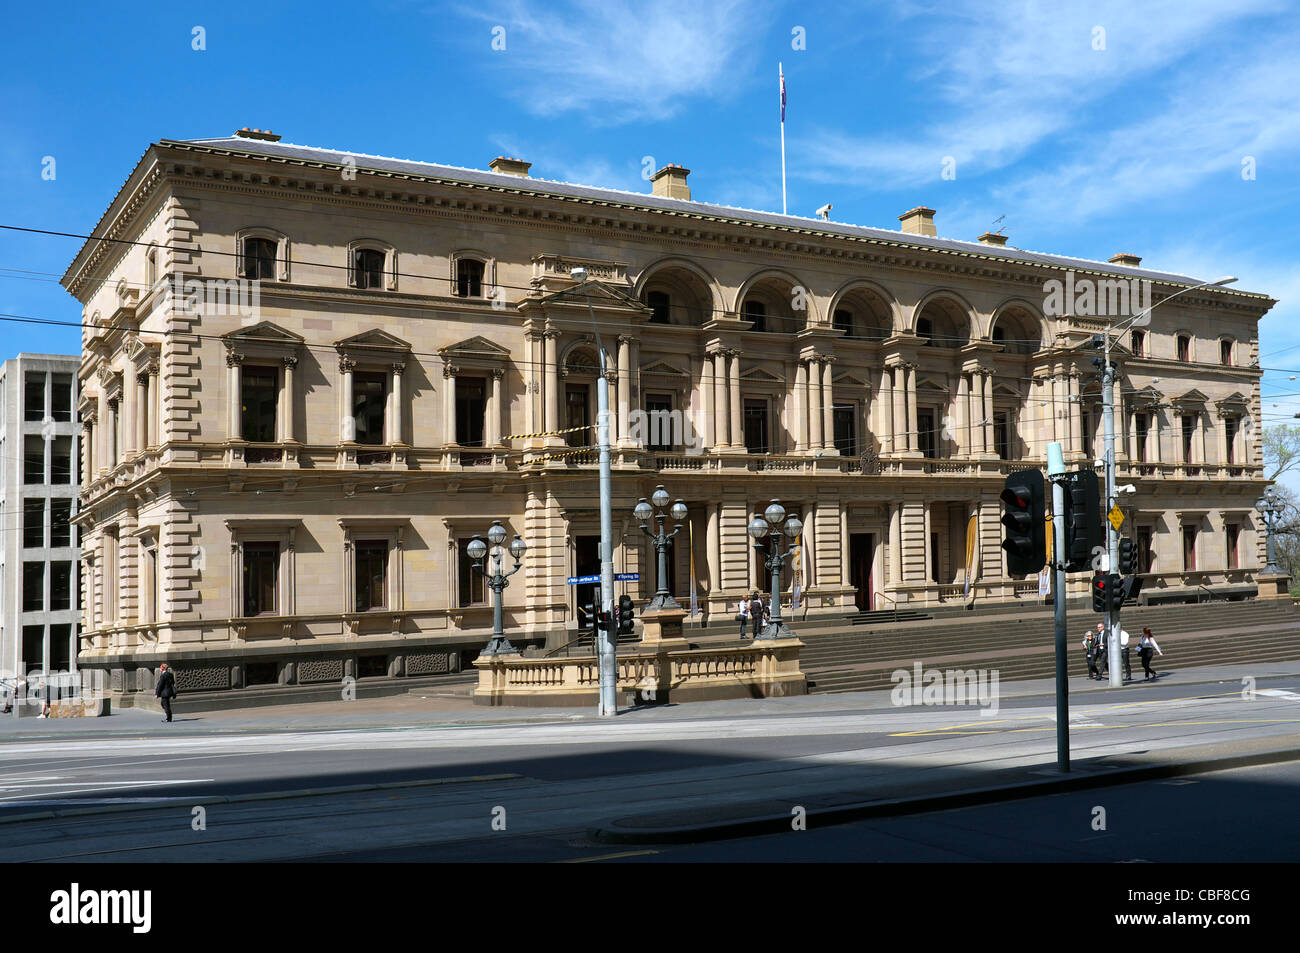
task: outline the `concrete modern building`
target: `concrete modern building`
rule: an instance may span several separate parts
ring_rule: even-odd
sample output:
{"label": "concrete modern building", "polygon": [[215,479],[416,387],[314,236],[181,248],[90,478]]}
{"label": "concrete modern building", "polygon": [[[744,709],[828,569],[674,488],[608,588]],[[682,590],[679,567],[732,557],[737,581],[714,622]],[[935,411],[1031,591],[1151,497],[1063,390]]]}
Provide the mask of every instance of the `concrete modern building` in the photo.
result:
{"label": "concrete modern building", "polygon": [[17,678],[34,671],[74,671],[81,617],[79,598],[78,532],[73,523],[79,490],[78,445],[80,425],[76,418],[79,357],[66,355],[21,354],[0,366],[0,524],[3,528],[3,548],[0,552],[0,677]]}
{"label": "concrete modern building", "polygon": [[[1100,451],[1099,373],[1088,341],[1112,321],[1201,281],[1146,269],[1130,253],[1097,262],[1012,249],[997,233],[969,241],[937,237],[932,208],[903,213],[901,229],[869,228],[713,205],[693,199],[685,167],[664,166],[645,195],[536,180],[523,160],[497,157],[486,172],[287,144],[271,133],[244,129],[229,138],[151,144],[62,279],[88,321],[81,370],[86,479],[82,500],[86,604],[81,663],[111,669],[117,687],[147,687],[159,659],[177,660],[189,689],[451,671],[465,664],[491,631],[489,596],[466,555],[466,543],[498,519],[530,548],[506,595],[506,622],[514,641],[563,642],[578,625],[592,592],[565,579],[596,571],[599,528],[593,430],[598,361],[588,303],[612,363],[616,571],[643,573],[626,591],[643,598],[653,591],[646,546],[631,509],[661,483],[689,509],[670,567],[672,589],[685,604],[694,583],[702,623],[729,623],[741,594],[767,586],[745,524],[774,497],[804,520],[801,614],[832,615],[873,608],[1041,602],[1037,579],[1011,579],[1005,572],[998,495],[1009,470],[1042,465],[1047,443],[1061,440],[1073,465],[1089,465]],[[1201,587],[1239,596],[1253,594],[1264,534],[1251,509],[1262,488],[1257,323],[1275,302],[1261,293],[1212,287],[1178,296],[1118,345],[1120,482],[1134,484],[1126,530],[1139,542],[1149,599],[1193,599]]]}

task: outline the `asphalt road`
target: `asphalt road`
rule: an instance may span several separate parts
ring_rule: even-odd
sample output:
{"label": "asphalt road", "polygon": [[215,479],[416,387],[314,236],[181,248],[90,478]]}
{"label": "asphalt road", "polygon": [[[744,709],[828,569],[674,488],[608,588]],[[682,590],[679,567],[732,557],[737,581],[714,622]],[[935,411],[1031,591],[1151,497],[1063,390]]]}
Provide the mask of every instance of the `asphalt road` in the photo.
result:
{"label": "asphalt road", "polygon": [[[1034,771],[1052,765],[1056,728],[1050,698],[1009,699],[987,717],[972,707],[894,708],[877,695],[758,705],[743,702],[633,711],[610,721],[560,719],[542,723],[388,725],[266,731],[199,723],[71,730],[25,735],[0,747],[0,820],[48,808],[64,816],[3,824],[0,860],[581,860],[595,857],[723,859],[750,844],[748,857],[770,859],[989,859],[1000,842],[1008,859],[1089,859],[1099,839],[1051,810],[1070,796],[988,808],[952,846],[935,814],[688,848],[622,848],[594,843],[588,833],[615,818],[670,810],[700,817],[862,797],[881,797],[993,783],[1008,770]],[[1079,769],[1119,754],[1165,753],[1184,746],[1266,740],[1300,748],[1300,678],[1261,680],[1257,697],[1246,700],[1235,683],[1196,686],[1158,685],[1078,699],[1072,709],[1072,749]],[[1232,787],[1206,784],[1206,804],[1231,815],[1240,803]],[[1295,772],[1259,768],[1271,789],[1294,790]],[[322,794],[322,787],[405,782],[416,785]],[[1261,837],[1283,830],[1265,813],[1256,815]],[[1113,833],[1129,821],[1127,803],[1115,802]],[[987,831],[1032,831],[1041,841],[1004,833],[1002,843]],[[1171,822],[1189,824],[1196,815],[1171,810]],[[317,793],[269,799],[265,795],[306,789]],[[67,814],[86,807],[110,812],[90,815]],[[1113,795],[1092,792],[1093,806]],[[228,796],[260,798],[225,803]]]}

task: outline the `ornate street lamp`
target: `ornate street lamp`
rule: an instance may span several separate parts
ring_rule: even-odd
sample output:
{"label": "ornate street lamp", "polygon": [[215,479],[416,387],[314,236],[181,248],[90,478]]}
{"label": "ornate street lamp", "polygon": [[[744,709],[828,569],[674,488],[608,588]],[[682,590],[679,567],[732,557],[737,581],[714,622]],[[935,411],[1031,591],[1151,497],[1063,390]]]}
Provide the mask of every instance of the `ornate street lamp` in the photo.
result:
{"label": "ornate street lamp", "polygon": [[[679,499],[673,503],[667,515],[662,511],[668,507],[670,496],[661,484],[652,494],[649,503],[643,497],[632,511],[640,523],[642,532],[653,542],[657,555],[657,591],[647,609],[680,609],[679,605],[668,589],[668,568],[667,555],[672,539],[680,530],[687,515],[687,506]],[[669,513],[677,524],[671,533],[665,533],[665,522]],[[651,532],[647,525],[653,517],[658,523],[658,533]]]}
{"label": "ornate street lamp", "polygon": [[493,594],[494,611],[493,624],[493,636],[481,654],[487,656],[518,653],[505,637],[503,631],[503,591],[508,585],[508,578],[521,568],[523,555],[528,547],[519,535],[515,535],[509,546],[509,552],[515,561],[514,568],[508,572],[501,571],[506,552],[504,544],[508,533],[499,521],[494,521],[487,534],[488,540],[492,544],[491,555],[494,565],[493,571],[489,572],[484,568],[482,560],[488,553],[488,547],[477,535],[467,544],[467,553],[473,561],[472,568],[485,578]]}
{"label": "ornate street lamp", "polygon": [[1267,564],[1262,574],[1271,574],[1280,575],[1284,572],[1276,565],[1275,546],[1275,531],[1277,523],[1282,511],[1282,506],[1278,501],[1275,488],[1271,485],[1265,492],[1263,496],[1256,504],[1256,508],[1261,514],[1265,523],[1267,546]]}
{"label": "ornate street lamp", "polygon": [[803,524],[797,516],[786,517],[786,511],[777,500],[772,500],[762,515],[755,515],[748,524],[747,531],[754,540],[756,550],[762,551],[762,538],[767,535],[769,542],[764,564],[771,576],[770,620],[754,638],[761,639],[791,638],[795,635],[785,624],[781,617],[780,586],[780,575],[783,562],[790,557],[792,551],[788,544],[784,554],[780,549],[782,532],[792,541],[798,539],[802,532]]}

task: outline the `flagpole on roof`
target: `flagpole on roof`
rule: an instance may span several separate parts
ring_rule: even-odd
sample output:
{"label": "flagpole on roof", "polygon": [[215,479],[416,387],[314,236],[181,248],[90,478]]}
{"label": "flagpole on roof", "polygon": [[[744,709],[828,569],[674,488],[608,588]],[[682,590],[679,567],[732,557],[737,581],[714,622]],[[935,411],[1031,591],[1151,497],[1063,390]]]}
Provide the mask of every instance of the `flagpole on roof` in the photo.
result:
{"label": "flagpole on roof", "polygon": [[780,120],[781,154],[782,194],[783,214],[787,214],[786,185],[786,171],[784,125],[786,98],[785,86],[783,72],[783,64],[779,63]]}

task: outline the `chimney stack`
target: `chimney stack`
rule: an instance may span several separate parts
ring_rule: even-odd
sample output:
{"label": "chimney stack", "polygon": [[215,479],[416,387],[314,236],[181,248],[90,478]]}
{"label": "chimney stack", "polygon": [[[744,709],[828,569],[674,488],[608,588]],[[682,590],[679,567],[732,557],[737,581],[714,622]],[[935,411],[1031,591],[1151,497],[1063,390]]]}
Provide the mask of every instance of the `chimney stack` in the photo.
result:
{"label": "chimney stack", "polygon": [[490,161],[490,169],[495,172],[529,178],[530,163],[518,158],[499,156]]}
{"label": "chimney stack", "polygon": [[1118,253],[1107,260],[1115,264],[1135,268],[1139,266],[1142,259],[1138,256],[1130,253]]}
{"label": "chimney stack", "polygon": [[905,233],[929,236],[937,236],[933,218],[935,209],[921,206],[910,210],[900,215],[899,219],[902,223],[901,230]]}
{"label": "chimney stack", "polygon": [[990,232],[985,232],[977,238],[979,242],[987,245],[999,247],[1005,247],[1007,240],[1007,236],[1001,234]]}
{"label": "chimney stack", "polygon": [[234,133],[234,137],[275,142],[280,140],[281,136],[269,130],[251,129],[248,127],[243,127]]}
{"label": "chimney stack", "polygon": [[652,194],[673,199],[691,200],[691,191],[687,181],[690,170],[679,165],[669,164],[660,169],[651,176]]}

